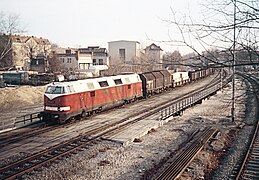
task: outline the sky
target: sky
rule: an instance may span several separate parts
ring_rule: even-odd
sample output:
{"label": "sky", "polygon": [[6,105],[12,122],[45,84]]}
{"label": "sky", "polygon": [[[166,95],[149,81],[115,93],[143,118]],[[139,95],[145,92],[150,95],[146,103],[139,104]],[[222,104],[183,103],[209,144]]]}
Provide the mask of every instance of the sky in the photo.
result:
{"label": "sky", "polygon": [[26,30],[25,35],[47,38],[53,43],[65,48],[70,47],[80,47],[95,46],[108,47],[108,42],[120,40],[130,40],[140,42],[142,47],[144,48],[152,43],[159,45],[165,52],[172,52],[177,49],[183,54],[187,54],[190,50],[180,46],[173,46],[163,41],[170,41],[170,36],[180,36],[166,21],[172,17],[172,10],[180,14],[191,14],[195,18],[200,16],[200,4],[202,0],[160,0],[97,0],[0,0],[0,12],[7,14],[15,14],[19,15],[21,24]]}

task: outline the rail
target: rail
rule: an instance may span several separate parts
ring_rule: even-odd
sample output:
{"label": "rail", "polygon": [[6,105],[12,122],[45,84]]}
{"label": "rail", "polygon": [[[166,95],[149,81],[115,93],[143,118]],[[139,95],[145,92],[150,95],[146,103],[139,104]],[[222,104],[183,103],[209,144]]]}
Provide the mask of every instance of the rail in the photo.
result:
{"label": "rail", "polygon": [[205,145],[209,140],[218,130],[211,127],[208,127],[203,131],[198,134],[195,139],[190,145],[183,149],[181,153],[180,153],[176,156],[174,158],[170,164],[170,165],[165,168],[155,179],[159,180],[174,179],[178,178],[182,173],[186,169],[196,156],[203,148]]}
{"label": "rail", "polygon": [[[118,121],[111,124],[105,124],[91,130],[90,130],[84,134],[80,135],[80,136],[61,143],[44,150],[36,153],[19,161],[10,164],[4,167],[0,168],[0,173],[2,178],[17,178],[28,172],[31,172],[32,170],[61,157],[69,154],[88,145],[92,142],[97,140],[119,129],[127,127],[128,125],[139,121],[147,117],[159,112],[164,107],[155,107],[146,112],[146,110],[143,112],[139,112],[132,117],[126,117]],[[175,99],[173,102],[174,103]]]}
{"label": "rail", "polygon": [[[258,112],[259,106],[258,89],[257,90],[253,88],[254,94],[255,92],[255,96],[257,103],[257,112],[255,116],[256,120],[255,126],[252,134],[252,138],[248,141],[250,141],[249,146],[246,151],[245,155],[243,159],[240,167],[235,178],[236,179],[245,179],[249,178],[254,179],[258,179],[259,177],[259,163],[258,159],[259,145],[258,147],[259,141],[259,114]],[[249,76],[241,74],[242,73],[236,73],[246,79],[247,79],[259,89],[259,85],[258,81],[254,76],[253,78]]]}

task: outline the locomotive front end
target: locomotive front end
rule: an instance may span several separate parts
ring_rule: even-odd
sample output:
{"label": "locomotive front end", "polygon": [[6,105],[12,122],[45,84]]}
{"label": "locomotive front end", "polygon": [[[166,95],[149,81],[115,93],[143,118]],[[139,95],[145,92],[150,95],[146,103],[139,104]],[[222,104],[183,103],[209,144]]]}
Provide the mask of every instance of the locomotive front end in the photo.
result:
{"label": "locomotive front end", "polygon": [[52,122],[63,123],[67,121],[70,118],[70,114],[71,108],[65,97],[67,93],[66,92],[65,86],[62,86],[62,84],[56,84],[58,85],[51,84],[53,85],[49,85],[46,90],[44,96],[44,110],[42,114],[43,120],[46,122]]}

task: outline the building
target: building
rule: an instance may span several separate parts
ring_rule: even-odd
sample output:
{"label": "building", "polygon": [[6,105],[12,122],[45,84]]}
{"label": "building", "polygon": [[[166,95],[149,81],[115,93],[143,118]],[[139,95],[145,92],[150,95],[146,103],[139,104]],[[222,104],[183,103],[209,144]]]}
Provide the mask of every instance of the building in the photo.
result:
{"label": "building", "polygon": [[62,51],[64,52],[57,52],[58,61],[59,63],[60,69],[62,69],[62,71],[74,71],[78,70],[78,65],[77,54],[77,50],[69,48],[64,50]]}
{"label": "building", "polygon": [[31,59],[30,66],[30,70],[40,72],[44,72],[48,71],[49,65],[48,61],[44,55],[42,54],[38,54],[36,57]]}
{"label": "building", "polygon": [[121,41],[116,41],[108,42],[108,47],[110,59],[110,65],[133,64],[137,64],[139,61],[141,54],[141,52],[140,43],[136,41],[132,41],[120,40]]}
{"label": "building", "polygon": [[107,50],[106,48],[101,48],[98,46],[90,46],[87,48],[79,48],[78,51],[78,57],[79,69],[89,69],[90,66],[102,66],[104,65],[109,66],[109,62]]}
{"label": "building", "polygon": [[68,72],[90,72],[96,75],[97,74],[98,76],[99,72],[99,71],[104,70],[108,68],[109,62],[107,50],[106,48],[101,48],[98,46],[90,46],[86,48],[78,48],[80,49],[70,48],[66,49],[62,48],[56,48],[52,56],[57,58],[52,58],[52,62],[49,63],[52,64],[53,71]]}
{"label": "building", "polygon": [[151,45],[146,47],[145,50],[145,55],[147,59],[147,61],[153,65],[161,66],[162,68],[163,56],[163,51],[160,47],[160,46],[155,45],[157,44],[152,43]]}
{"label": "building", "polygon": [[94,69],[102,70],[103,69],[107,69],[108,65],[109,67],[109,62],[108,53],[106,48],[101,48],[98,46],[90,46],[86,48],[79,48],[77,53],[78,63],[79,70]]}
{"label": "building", "polygon": [[[51,45],[48,39],[42,38],[38,38],[33,36],[29,36],[11,35],[10,39],[9,39],[11,43],[9,47],[11,51],[10,56],[10,61],[12,61],[12,66],[19,67],[20,67],[24,70],[31,70],[31,61],[37,59],[37,58],[42,59],[43,56],[45,60],[50,53],[51,51]],[[32,64],[37,64],[37,60],[36,62]],[[3,36],[7,36],[5,35],[0,35]]]}

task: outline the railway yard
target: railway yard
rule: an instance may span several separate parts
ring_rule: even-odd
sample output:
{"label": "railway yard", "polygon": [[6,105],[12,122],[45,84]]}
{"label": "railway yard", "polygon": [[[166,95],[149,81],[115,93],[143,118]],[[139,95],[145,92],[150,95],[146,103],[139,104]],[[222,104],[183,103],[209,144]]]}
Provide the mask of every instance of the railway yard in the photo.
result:
{"label": "railway yard", "polygon": [[[253,82],[239,78],[236,81],[236,97],[235,122],[231,122],[231,83],[226,82],[224,88],[220,90],[221,85],[218,72],[203,79],[145,99],[97,114],[69,124],[47,126],[41,123],[7,132],[1,132],[0,137],[0,156],[1,160],[0,169],[0,179],[20,177],[27,179],[168,179],[176,177],[180,179],[234,179],[239,175],[240,163],[244,153],[244,147],[249,146],[249,138],[254,126],[258,110],[258,105],[250,87]],[[22,101],[9,103],[3,112],[8,112],[8,116],[1,117],[6,120],[12,116],[19,116],[23,113],[36,113],[42,105],[41,97],[43,93],[42,89],[47,88],[42,86],[38,89],[34,89],[36,95],[28,98],[24,104],[29,108],[18,111],[21,107]],[[256,171],[246,170],[247,176],[259,177]],[[13,112],[8,109],[14,105],[19,103]],[[24,173],[20,169],[26,169],[26,165],[29,173]],[[177,171],[173,177],[171,168]],[[30,168],[35,164],[39,164],[35,168]],[[38,99],[33,104],[31,99]],[[18,90],[15,97],[19,96]],[[215,88],[219,90],[215,94]],[[203,89],[202,93],[197,91]]]}

